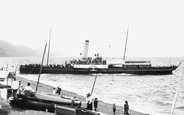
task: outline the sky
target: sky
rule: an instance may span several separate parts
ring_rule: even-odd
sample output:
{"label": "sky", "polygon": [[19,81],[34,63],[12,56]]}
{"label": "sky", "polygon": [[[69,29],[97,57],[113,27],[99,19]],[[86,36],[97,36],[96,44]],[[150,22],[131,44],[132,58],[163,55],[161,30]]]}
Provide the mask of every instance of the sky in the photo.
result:
{"label": "sky", "polygon": [[105,57],[123,57],[126,38],[128,28],[129,28],[127,49],[126,52],[126,57],[183,57],[184,55],[183,51],[184,47],[183,43],[184,33],[184,20],[183,11],[184,13],[183,1],[175,0],[0,0],[0,40],[4,40],[16,45],[26,46],[35,49],[44,49],[45,44],[49,42],[49,35],[51,29],[51,51],[58,51],[62,53],[66,56],[80,56],[80,54],[83,50],[85,40],[89,40],[89,50],[88,55],[93,56],[96,52]]}

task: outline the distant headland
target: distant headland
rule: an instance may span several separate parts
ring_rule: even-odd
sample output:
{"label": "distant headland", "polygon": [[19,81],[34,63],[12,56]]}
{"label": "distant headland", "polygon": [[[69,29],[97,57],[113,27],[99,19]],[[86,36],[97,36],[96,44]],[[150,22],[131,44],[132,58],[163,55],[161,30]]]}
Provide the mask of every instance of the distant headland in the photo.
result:
{"label": "distant headland", "polygon": [[[38,57],[42,56],[43,52],[43,49],[34,49],[24,46],[18,45],[14,45],[11,43],[6,41],[0,40],[0,57]],[[63,56],[62,54],[55,51],[52,51],[51,54],[51,56]]]}

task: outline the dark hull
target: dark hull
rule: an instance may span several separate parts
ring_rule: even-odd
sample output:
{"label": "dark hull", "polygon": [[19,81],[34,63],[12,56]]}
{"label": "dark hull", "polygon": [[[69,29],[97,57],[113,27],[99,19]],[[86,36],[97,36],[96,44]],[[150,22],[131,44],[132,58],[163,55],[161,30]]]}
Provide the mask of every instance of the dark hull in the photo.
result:
{"label": "dark hull", "polygon": [[76,115],[75,112],[75,108],[70,108],[62,106],[55,106],[55,111],[56,115]]}
{"label": "dark hull", "polygon": [[15,99],[11,101],[10,105],[15,108],[26,109],[35,110],[46,111],[50,112],[54,112],[54,104],[50,103],[50,104],[42,102],[30,100],[28,99]]}
{"label": "dark hull", "polygon": [[34,98],[27,97],[23,95],[19,95],[18,93],[18,98],[11,101],[10,104],[12,107],[24,109],[38,110],[51,112],[55,112],[55,106],[58,105],[72,108],[76,107],[80,104],[78,103],[74,103],[74,104],[70,101],[62,101],[64,102],[60,101],[49,100]]}
{"label": "dark hull", "polygon": [[[128,74],[145,75],[161,75],[172,74],[172,71],[176,69],[178,67],[176,66],[170,66],[166,67],[156,67],[140,68],[121,68],[123,67],[112,68],[102,69],[80,68],[81,69],[77,68],[78,69],[72,68],[65,68],[49,67],[43,67],[42,69],[42,73],[49,74],[119,74],[123,73]],[[25,67],[21,67],[20,69],[20,73],[23,74],[39,74],[40,68]]]}
{"label": "dark hull", "polygon": [[[56,105],[55,110],[56,115],[102,115],[100,112],[97,112],[85,109],[86,108],[70,108],[62,106],[57,106]],[[102,114],[104,115],[106,114]]]}
{"label": "dark hull", "polygon": [[51,102],[52,101],[39,100],[32,98],[26,98],[25,96],[19,95],[17,96],[20,98],[15,99],[10,102],[10,105],[15,108],[26,109],[34,110],[45,111],[49,112],[56,113],[56,115],[101,115],[101,113],[88,110],[84,108],[80,108],[80,107],[78,108],[76,104],[75,104],[71,106],[71,103],[66,104],[68,103],[64,102],[66,103],[56,103],[55,101]]}
{"label": "dark hull", "polygon": [[89,110],[82,108],[76,108],[76,115],[106,115],[103,113],[97,112]]}
{"label": "dark hull", "polygon": [[0,85],[0,89],[7,88],[11,88],[11,86],[9,85]]}

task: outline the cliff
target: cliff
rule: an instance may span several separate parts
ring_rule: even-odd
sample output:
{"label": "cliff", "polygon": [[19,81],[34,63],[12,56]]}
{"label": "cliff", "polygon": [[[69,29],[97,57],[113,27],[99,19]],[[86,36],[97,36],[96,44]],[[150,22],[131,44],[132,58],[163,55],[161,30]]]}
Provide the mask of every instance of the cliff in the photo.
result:
{"label": "cliff", "polygon": [[30,48],[24,46],[20,46],[14,45],[6,41],[4,41],[0,40],[0,57],[24,57],[35,56],[39,56],[39,54],[34,50]]}

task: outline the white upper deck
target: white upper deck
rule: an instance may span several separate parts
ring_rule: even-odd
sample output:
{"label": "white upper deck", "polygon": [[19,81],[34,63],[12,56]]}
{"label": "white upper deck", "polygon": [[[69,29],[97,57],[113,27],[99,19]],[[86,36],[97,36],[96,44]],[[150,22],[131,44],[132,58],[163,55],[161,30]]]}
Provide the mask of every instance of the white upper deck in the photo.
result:
{"label": "white upper deck", "polygon": [[97,68],[101,69],[104,68],[108,68],[108,65],[90,65],[92,64],[86,65],[78,64],[74,64],[73,67],[76,68]]}

